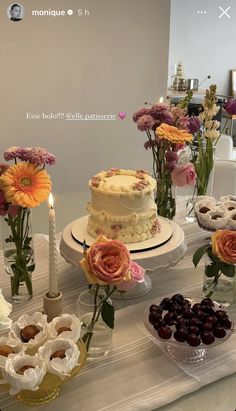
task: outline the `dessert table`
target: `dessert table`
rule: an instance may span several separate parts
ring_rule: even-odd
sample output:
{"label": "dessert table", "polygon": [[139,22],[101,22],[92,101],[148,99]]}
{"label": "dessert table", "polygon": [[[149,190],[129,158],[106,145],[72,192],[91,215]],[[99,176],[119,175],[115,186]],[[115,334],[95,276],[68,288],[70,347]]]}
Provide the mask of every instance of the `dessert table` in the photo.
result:
{"label": "dessert table", "polygon": [[[150,410],[171,411],[206,411],[233,411],[236,407],[235,392],[236,374],[236,335],[234,334],[223,344],[209,349],[209,354],[205,362],[194,364],[177,364],[167,356],[159,344],[148,333],[143,323],[144,309],[150,301],[163,296],[182,291],[186,296],[201,295],[201,290],[203,271],[203,262],[195,269],[191,261],[193,252],[203,243],[208,235],[195,224],[185,223],[181,214],[176,218],[184,230],[188,248],[184,258],[174,267],[160,269],[152,274],[152,280],[153,286],[151,292],[140,298],[114,301],[116,312],[115,328],[113,334],[113,350],[106,358],[88,363],[79,375],[63,386],[59,396],[52,402],[38,407],[39,410],[49,410],[64,409],[86,411],[133,411]],[[25,312],[30,313],[42,309],[42,296],[48,286],[48,237],[44,234],[36,234],[34,238],[36,257],[36,268],[33,274],[33,285],[34,295],[32,300],[22,304],[14,304],[11,316],[13,320]],[[64,312],[71,313],[75,311],[75,304],[79,293],[86,288],[87,284],[80,269],[69,265],[58,253],[59,290],[63,292],[64,300]],[[0,410],[5,411],[19,411],[34,408],[21,404],[0,386]],[[0,276],[1,286],[5,298],[9,299],[9,279],[3,268],[3,256],[0,250]],[[230,310],[232,315],[236,320],[236,307],[232,306]],[[60,234],[58,234],[58,248],[59,246]],[[75,216],[71,215],[71,221]]]}

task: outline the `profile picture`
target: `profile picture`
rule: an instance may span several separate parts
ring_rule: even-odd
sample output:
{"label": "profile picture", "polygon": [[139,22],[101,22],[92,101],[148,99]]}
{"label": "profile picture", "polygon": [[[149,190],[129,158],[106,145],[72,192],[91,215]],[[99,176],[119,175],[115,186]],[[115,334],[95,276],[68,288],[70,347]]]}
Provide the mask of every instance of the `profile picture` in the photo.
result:
{"label": "profile picture", "polygon": [[7,15],[9,19],[10,20],[16,22],[16,21],[20,21],[23,19],[25,12],[24,13],[24,8],[21,4],[17,3],[14,3],[10,5],[7,10]]}

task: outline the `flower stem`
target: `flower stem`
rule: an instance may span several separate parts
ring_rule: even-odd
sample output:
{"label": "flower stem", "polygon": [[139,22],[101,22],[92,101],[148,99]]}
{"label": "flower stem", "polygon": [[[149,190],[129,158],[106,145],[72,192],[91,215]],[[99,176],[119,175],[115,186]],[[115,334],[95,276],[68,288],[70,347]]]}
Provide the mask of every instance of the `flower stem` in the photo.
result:
{"label": "flower stem", "polygon": [[92,318],[90,323],[88,327],[88,331],[86,332],[82,338],[86,346],[87,351],[88,351],[90,346],[91,340],[93,336],[95,326],[97,322],[98,321],[102,311],[104,302],[106,302],[111,296],[117,288],[115,285],[112,289],[113,290],[108,290],[105,297],[101,300],[99,304],[98,303],[97,298],[98,300],[98,294],[100,286],[96,284],[96,287],[94,297],[94,309]]}

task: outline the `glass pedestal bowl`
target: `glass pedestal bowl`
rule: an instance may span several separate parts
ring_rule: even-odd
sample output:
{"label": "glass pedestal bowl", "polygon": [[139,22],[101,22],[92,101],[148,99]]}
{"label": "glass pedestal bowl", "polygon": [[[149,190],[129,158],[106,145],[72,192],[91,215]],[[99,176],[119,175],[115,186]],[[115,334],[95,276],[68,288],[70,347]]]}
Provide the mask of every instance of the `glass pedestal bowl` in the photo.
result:
{"label": "glass pedestal bowl", "polygon": [[[164,339],[159,336],[157,331],[154,327],[149,321],[150,306],[154,304],[159,305],[161,301],[159,300],[151,304],[146,308],[144,316],[144,323],[146,328],[153,337],[161,344],[163,348],[172,359],[178,362],[189,363],[196,363],[202,361],[207,357],[208,349],[222,343],[228,339],[233,332],[233,321],[230,329],[226,330],[226,335],[222,338],[215,338],[215,341],[211,344],[207,345],[201,342],[198,346],[194,347],[189,345],[186,341],[184,342],[179,342],[175,340],[173,336],[173,331],[170,339]],[[226,311],[226,307],[225,307],[214,302],[214,310],[222,309]],[[186,299],[191,302],[191,304],[197,303],[199,301],[189,298]],[[176,330],[175,325],[169,326],[172,331]],[[230,320],[232,320],[229,315]]]}
{"label": "glass pedestal bowl", "polygon": [[70,375],[63,380],[55,375],[47,373],[43,379],[42,383],[40,384],[39,389],[35,391],[29,390],[23,390],[19,392],[16,396],[17,399],[27,405],[39,405],[47,403],[56,398],[59,394],[61,385],[68,381],[79,373],[81,369],[86,363],[87,353],[85,345],[80,339],[77,344],[80,351],[80,356],[77,364],[71,372]]}

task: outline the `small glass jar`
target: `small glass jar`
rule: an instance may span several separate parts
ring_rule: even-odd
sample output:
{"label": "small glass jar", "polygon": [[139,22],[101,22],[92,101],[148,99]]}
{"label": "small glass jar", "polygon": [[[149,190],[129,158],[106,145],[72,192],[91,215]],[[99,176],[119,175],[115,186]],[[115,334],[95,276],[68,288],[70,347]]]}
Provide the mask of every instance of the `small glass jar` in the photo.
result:
{"label": "small glass jar", "polygon": [[[100,302],[106,297],[106,293],[104,289],[99,288],[97,299],[97,306],[95,303],[95,291],[93,287],[91,289],[81,292],[77,300],[76,307],[77,315],[81,321],[81,340],[86,333],[90,332],[89,329],[92,320],[93,320],[95,310],[98,315]],[[112,329],[108,327],[102,318],[100,313],[98,320],[95,324],[91,332],[91,340],[89,346],[87,359],[91,360],[104,357],[109,353],[112,347]],[[109,298],[108,301],[111,305],[111,301]]]}
{"label": "small glass jar", "polygon": [[32,273],[35,269],[35,265],[33,241],[31,221],[31,209],[19,207],[16,215],[12,216],[8,214],[1,218],[1,227],[3,243],[4,262],[5,270],[9,274],[11,281],[11,296],[13,301],[19,303],[31,299],[33,294],[32,285]]}
{"label": "small glass jar", "polygon": [[[208,298],[212,298],[216,302],[225,306],[229,306],[235,302],[235,275],[231,277],[225,275],[221,272],[213,276],[206,275],[207,271],[206,268],[208,264],[206,264],[204,275],[203,284],[203,291],[204,297]],[[236,266],[234,266],[235,272],[236,270]]]}

